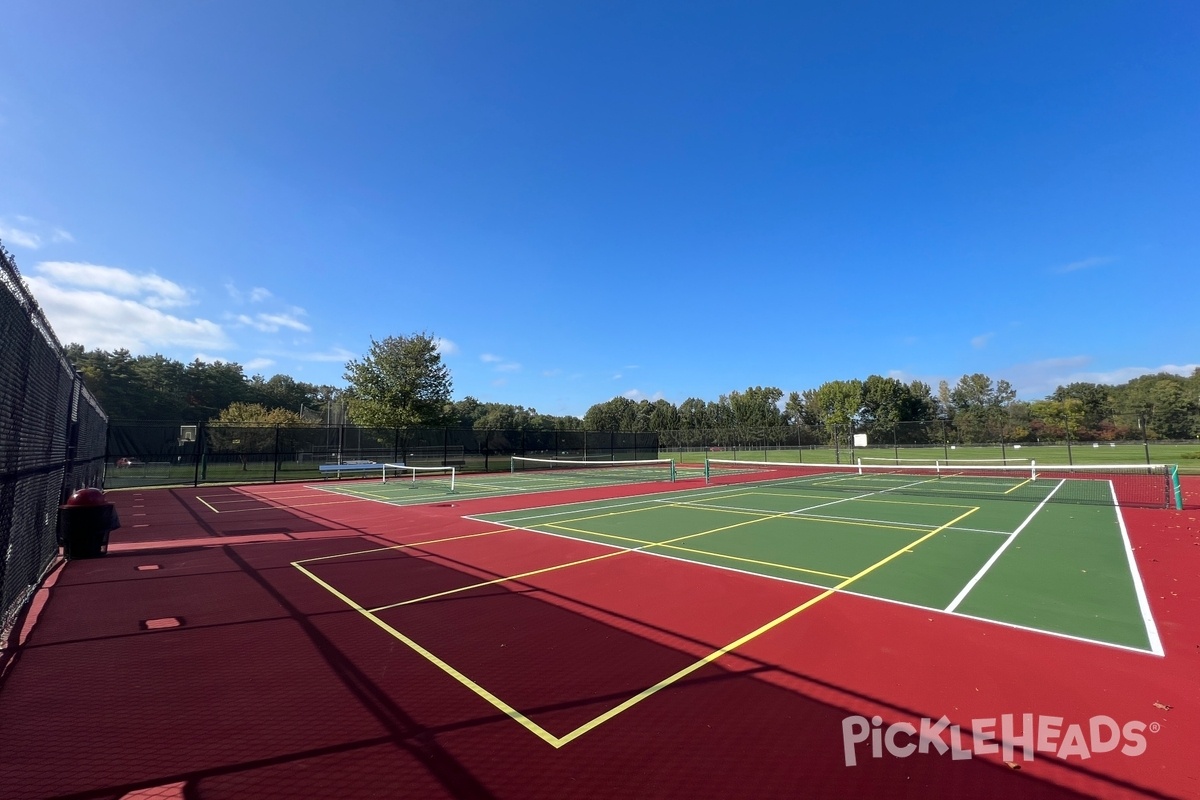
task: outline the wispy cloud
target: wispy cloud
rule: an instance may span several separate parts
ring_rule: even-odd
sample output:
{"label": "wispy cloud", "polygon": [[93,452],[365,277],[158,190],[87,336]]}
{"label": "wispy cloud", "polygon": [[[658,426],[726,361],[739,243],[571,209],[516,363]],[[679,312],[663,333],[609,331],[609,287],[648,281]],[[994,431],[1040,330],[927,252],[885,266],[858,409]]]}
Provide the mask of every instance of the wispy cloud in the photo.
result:
{"label": "wispy cloud", "polygon": [[1060,273],[1066,273],[1088,269],[1113,263],[1118,259],[1114,256],[1101,256],[1099,257],[1091,257],[1061,265],[1055,268],[1054,271]]}
{"label": "wispy cloud", "polygon": [[20,215],[15,217],[15,225],[4,218],[0,218],[0,239],[9,244],[27,249],[36,250],[42,247],[47,240],[53,243],[64,242],[73,242],[74,238],[69,232],[59,227],[48,226],[31,217]]}
{"label": "wispy cloud", "polygon": [[325,351],[311,351],[287,353],[286,356],[296,360],[329,363],[345,363],[360,356],[342,347],[334,347]]}
{"label": "wispy cloud", "polygon": [[665,398],[664,394],[660,391],[656,392],[651,395],[647,395],[638,389],[634,388],[623,392],[621,396],[638,402],[645,400],[652,402]]}
{"label": "wispy cloud", "polygon": [[141,298],[120,296],[113,293],[62,285],[45,275],[28,276],[26,282],[46,314],[59,339],[66,343],[76,342],[88,349],[115,350],[125,348],[138,355],[168,347],[188,347],[214,349],[228,348],[231,344],[220,324],[200,317],[189,320],[167,313]]}
{"label": "wispy cloud", "polygon": [[460,351],[459,346],[451,340],[440,337],[435,340],[435,347],[439,354],[444,355],[457,355]]}
{"label": "wispy cloud", "polygon": [[1165,373],[1187,376],[1200,367],[1200,364],[1167,364],[1156,366],[1126,366],[1103,369],[1089,369],[1094,362],[1094,358],[1086,354],[1067,357],[1053,358],[1015,365],[1007,370],[1004,376],[1015,386],[1022,397],[1026,399],[1043,397],[1053,392],[1057,387],[1079,382],[1118,385],[1143,375]]}
{"label": "wispy cloud", "polygon": [[970,341],[972,346],[977,349],[981,349],[985,347],[994,336],[994,332],[990,332],[973,337]]}
{"label": "wispy cloud", "polygon": [[246,362],[243,366],[245,371],[249,372],[263,369],[277,363],[273,360],[268,358],[255,358]]}
{"label": "wispy cloud", "polygon": [[296,309],[292,314],[276,313],[260,313],[252,317],[244,314],[235,317],[238,323],[251,327],[263,332],[278,332],[282,327],[303,332],[311,332],[311,327],[297,318]]}
{"label": "wispy cloud", "polygon": [[485,363],[493,365],[493,370],[497,372],[514,372],[519,371],[523,368],[520,363],[511,361],[499,355],[489,353],[485,353],[480,356],[480,360]]}
{"label": "wispy cloud", "polygon": [[231,299],[236,303],[240,304],[247,303],[259,303],[271,298],[274,296],[271,291],[263,287],[253,287],[247,292],[242,291],[237,285],[232,282],[225,282],[224,288]]}
{"label": "wispy cloud", "polygon": [[81,262],[55,262],[39,262],[34,268],[35,272],[54,284],[79,289],[91,289],[123,297],[136,298],[142,303],[153,308],[168,308],[189,305],[192,301],[189,291],[178,284],[152,273],[139,274],[120,268]]}

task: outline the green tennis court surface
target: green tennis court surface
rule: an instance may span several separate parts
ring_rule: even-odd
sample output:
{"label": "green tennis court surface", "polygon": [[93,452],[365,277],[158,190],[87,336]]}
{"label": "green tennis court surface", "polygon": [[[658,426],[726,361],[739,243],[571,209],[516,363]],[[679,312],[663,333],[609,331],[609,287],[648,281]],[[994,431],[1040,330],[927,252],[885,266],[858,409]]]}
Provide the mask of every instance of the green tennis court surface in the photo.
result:
{"label": "green tennis court surface", "polygon": [[704,481],[703,466],[677,467],[671,460],[615,461],[584,462],[513,457],[514,469],[507,472],[459,474],[447,468],[430,468],[407,474],[402,467],[385,480],[379,477],[345,483],[310,484],[314,488],[397,505],[413,505],[586,488],[632,484],[670,483],[674,481]]}
{"label": "green tennis court surface", "polygon": [[914,495],[911,480],[874,475],[818,474],[784,481],[745,482],[643,496],[477,515],[470,518],[635,551],[843,591],[1137,651],[1162,652],[1116,504],[1051,502],[1067,483],[1042,480],[1036,494],[1015,503],[1005,492],[1015,485],[1032,492],[1022,482],[972,484],[969,494],[953,481],[924,487]]}

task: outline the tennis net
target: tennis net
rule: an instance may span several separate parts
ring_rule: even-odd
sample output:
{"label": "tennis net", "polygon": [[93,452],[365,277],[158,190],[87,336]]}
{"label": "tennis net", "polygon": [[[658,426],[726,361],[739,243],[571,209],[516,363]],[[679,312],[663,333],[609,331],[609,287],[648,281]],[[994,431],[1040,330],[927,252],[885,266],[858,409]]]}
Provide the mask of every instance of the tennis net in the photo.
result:
{"label": "tennis net", "polygon": [[954,465],[963,466],[992,466],[1029,465],[1033,463],[1033,459],[1026,457],[985,458],[934,458],[862,456],[856,460],[865,466],[883,465],[888,466],[950,466]]}
{"label": "tennis net", "polygon": [[511,474],[544,480],[550,483],[609,484],[653,482],[674,482],[676,478],[675,463],[670,459],[657,459],[610,461],[590,461],[512,456],[511,461]]}
{"label": "tennis net", "polygon": [[402,483],[411,488],[442,490],[454,493],[456,484],[456,468],[444,466],[422,466],[402,464],[383,464],[382,469],[382,482]]}
{"label": "tennis net", "polygon": [[1034,462],[1027,465],[870,465],[866,464],[840,465],[742,461],[711,459],[706,462],[706,484],[717,485],[758,482],[817,493],[835,491],[866,494],[885,493],[1040,502],[1045,501],[1157,508],[1176,507],[1175,473],[1168,465],[1057,465],[1041,467]]}

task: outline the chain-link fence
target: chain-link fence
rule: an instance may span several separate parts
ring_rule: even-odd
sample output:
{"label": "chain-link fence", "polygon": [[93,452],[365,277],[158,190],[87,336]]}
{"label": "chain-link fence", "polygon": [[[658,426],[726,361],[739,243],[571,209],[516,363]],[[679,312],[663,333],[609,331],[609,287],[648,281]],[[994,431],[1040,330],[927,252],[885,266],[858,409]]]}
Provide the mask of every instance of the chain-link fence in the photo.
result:
{"label": "chain-link fence", "polygon": [[0,245],[0,373],[0,642],[4,641],[18,613],[56,557],[58,508],[75,488],[103,485],[107,418],[65,356],[63,350],[38,305],[21,280],[17,267],[10,254]]}
{"label": "chain-link fence", "polygon": [[1035,419],[1031,424],[1017,424],[1001,417],[982,417],[908,422],[818,426],[797,425],[768,428],[692,429],[660,432],[661,454],[684,462],[704,460],[705,454],[720,453],[722,458],[840,464],[854,463],[859,459],[881,462],[955,462],[1071,464],[1124,464],[1155,463],[1180,464],[1183,471],[1200,471],[1200,441],[1193,439],[1167,439],[1157,435],[1134,415],[1100,431],[1048,426]]}
{"label": "chain-link fence", "polygon": [[419,429],[370,428],[354,426],[209,424],[149,423],[112,423],[108,429],[108,485],[112,487],[229,482],[250,483],[321,479],[320,465],[360,462],[395,463],[429,466],[454,466],[465,471],[509,470],[511,456],[520,456],[609,461],[659,458],[659,434],[648,432],[551,431],[437,428]]}

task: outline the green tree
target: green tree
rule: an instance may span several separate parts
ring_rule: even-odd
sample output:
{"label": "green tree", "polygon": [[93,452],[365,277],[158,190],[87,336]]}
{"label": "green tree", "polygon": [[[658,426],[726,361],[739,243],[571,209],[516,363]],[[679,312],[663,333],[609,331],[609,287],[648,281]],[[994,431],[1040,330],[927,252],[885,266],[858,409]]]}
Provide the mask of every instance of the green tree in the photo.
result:
{"label": "green tree", "polygon": [[1097,438],[1106,420],[1110,420],[1113,414],[1112,393],[1111,387],[1089,382],[1076,382],[1063,386],[1057,387],[1049,399],[1061,402],[1070,399],[1079,400],[1082,410],[1082,417],[1079,423],[1080,438]]}
{"label": "green tree", "polygon": [[704,400],[692,397],[685,400],[679,407],[679,420],[681,429],[690,430],[700,430],[711,427],[707,414],[707,405]]}
{"label": "green tree", "polygon": [[874,443],[890,443],[895,435],[899,424],[904,417],[909,396],[908,388],[902,383],[894,378],[872,375],[862,384],[862,403],[859,415],[860,424],[865,428],[870,441]]}
{"label": "green tree", "polygon": [[637,418],[637,403],[628,397],[618,396],[606,402],[593,405],[585,414],[583,420],[585,429],[591,431],[633,431]]}
{"label": "green tree", "polygon": [[208,433],[211,450],[237,453],[244,472],[253,456],[264,458],[275,453],[278,426],[299,426],[310,427],[315,423],[305,422],[297,411],[280,408],[269,408],[257,403],[235,402],[220,412],[209,424]]}
{"label": "green tree", "polygon": [[728,397],[728,404],[735,428],[773,428],[783,425],[783,415],[779,409],[779,402],[783,397],[783,391],[775,387],[766,387],[757,386],[748,388],[743,392],[732,391]]}
{"label": "green tree", "polygon": [[819,423],[827,427],[837,426],[844,432],[849,431],[851,425],[857,418],[862,407],[863,387],[862,381],[855,379],[825,382],[813,392],[811,402],[806,404],[816,416]]}
{"label": "green tree", "polygon": [[184,369],[184,388],[187,406],[186,413],[197,419],[211,419],[223,409],[234,403],[244,401],[247,393],[247,387],[242,368],[239,364],[217,361],[209,363],[196,359]]}
{"label": "green tree", "polygon": [[954,420],[959,436],[966,442],[999,441],[1004,435],[1005,409],[1016,397],[1016,393],[1009,382],[1002,379],[995,382],[989,377],[980,373],[963,376],[949,394],[949,398],[955,410]]}
{"label": "green tree", "polygon": [[444,425],[452,420],[451,379],[448,367],[442,362],[435,335],[424,332],[408,336],[392,336],[379,341],[373,339],[369,353],[363,359],[347,362],[344,378],[349,382],[347,394],[350,418],[358,425],[382,428],[405,427],[428,427]]}
{"label": "green tree", "polygon": [[671,403],[663,398],[654,402],[649,421],[649,429],[653,431],[673,431],[681,428],[680,411]]}

